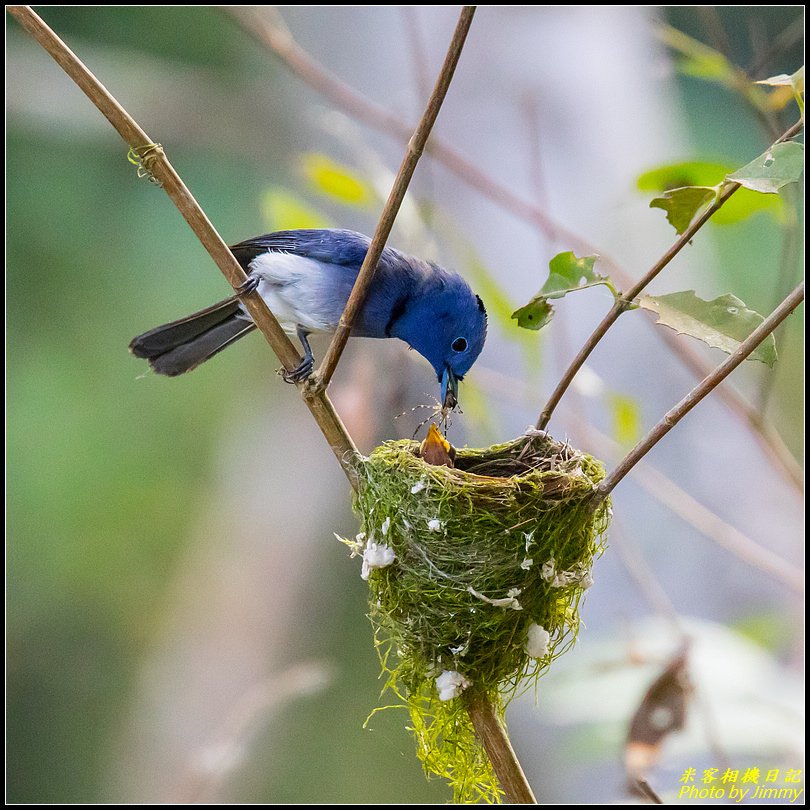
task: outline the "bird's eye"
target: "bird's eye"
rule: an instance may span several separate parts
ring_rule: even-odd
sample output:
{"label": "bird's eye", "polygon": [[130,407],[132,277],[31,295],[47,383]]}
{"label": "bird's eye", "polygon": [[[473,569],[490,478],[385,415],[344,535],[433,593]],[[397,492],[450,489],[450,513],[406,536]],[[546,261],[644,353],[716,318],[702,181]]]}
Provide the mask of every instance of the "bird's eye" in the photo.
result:
{"label": "bird's eye", "polygon": [[453,350],[457,352],[464,352],[467,348],[467,342],[465,338],[461,337],[455,339],[451,345]]}

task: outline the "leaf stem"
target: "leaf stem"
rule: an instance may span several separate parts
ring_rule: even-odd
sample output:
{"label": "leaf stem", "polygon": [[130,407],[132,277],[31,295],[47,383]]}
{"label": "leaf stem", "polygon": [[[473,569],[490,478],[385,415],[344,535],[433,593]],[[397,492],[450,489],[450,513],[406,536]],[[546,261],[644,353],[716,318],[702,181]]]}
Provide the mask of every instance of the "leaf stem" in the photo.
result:
{"label": "leaf stem", "polygon": [[710,393],[760,345],[799,305],[804,299],[804,282],[801,282],[793,291],[740,345],[732,354],[662,418],[656,426],[639,442],[598,486],[594,494],[594,505],[605,499],[635,465],[687,414]]}

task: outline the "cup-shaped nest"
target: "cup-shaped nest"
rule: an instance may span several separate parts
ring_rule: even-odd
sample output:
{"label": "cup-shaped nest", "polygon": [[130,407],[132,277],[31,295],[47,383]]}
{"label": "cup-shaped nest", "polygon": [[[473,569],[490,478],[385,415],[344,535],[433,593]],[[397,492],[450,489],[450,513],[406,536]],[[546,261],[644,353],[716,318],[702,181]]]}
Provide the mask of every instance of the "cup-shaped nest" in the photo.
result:
{"label": "cup-shaped nest", "polygon": [[[609,501],[593,501],[594,488],[605,475],[603,465],[591,457],[538,431],[534,435],[484,449],[458,449],[453,467],[427,465],[418,455],[419,444],[408,441],[389,442],[376,449],[362,464],[357,505],[362,517],[365,569],[370,588],[370,613],[388,682],[410,707],[417,734],[439,721],[444,725],[426,745],[440,745],[436,738],[453,737],[450,704],[467,687],[484,694],[499,706],[529,677],[537,676],[573,641],[579,626],[578,606],[583,593],[590,586],[593,561],[601,553],[610,512]],[[436,750],[419,752],[429,770],[447,771],[447,763],[429,763]]]}

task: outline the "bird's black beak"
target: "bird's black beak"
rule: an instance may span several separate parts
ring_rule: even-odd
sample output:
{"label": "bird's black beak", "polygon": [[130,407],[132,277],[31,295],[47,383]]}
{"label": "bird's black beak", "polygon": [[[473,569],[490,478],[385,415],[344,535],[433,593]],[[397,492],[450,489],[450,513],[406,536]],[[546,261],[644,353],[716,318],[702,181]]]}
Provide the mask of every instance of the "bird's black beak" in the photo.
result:
{"label": "bird's black beak", "polygon": [[445,366],[441,379],[441,395],[443,408],[451,410],[458,404],[458,381],[453,372],[448,366]]}

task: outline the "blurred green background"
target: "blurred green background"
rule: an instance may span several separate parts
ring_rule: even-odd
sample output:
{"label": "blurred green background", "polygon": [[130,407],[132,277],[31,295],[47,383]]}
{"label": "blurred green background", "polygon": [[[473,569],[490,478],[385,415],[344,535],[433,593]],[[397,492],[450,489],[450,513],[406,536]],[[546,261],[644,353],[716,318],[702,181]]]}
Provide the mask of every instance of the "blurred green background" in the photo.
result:
{"label": "blurred green background", "polygon": [[[7,799],[16,803],[129,801],[444,802],[446,787],[423,779],[401,713],[383,712],[362,728],[381,688],[358,566],[332,536],[356,532],[346,483],[296,395],[275,376],[276,361],[257,335],[184,379],[157,379],[125,350],[133,335],[225,297],[228,287],[164,194],[137,176],[113,130],[34,42],[7,17]],[[670,228],[633,185],[640,172],[676,160],[750,161],[772,140],[745,99],[721,83],[684,74],[654,32],[663,21],[722,51],[758,78],[795,70],[801,62],[802,7],[619,9],[505,7],[480,9],[436,133],[484,170],[617,259],[637,277],[674,239]],[[335,111],[224,12],[213,8],[47,7],[42,14],[166,152],[227,242],[283,227],[329,223],[371,232],[403,147],[396,141]],[[605,297],[562,304],[547,337],[517,334],[507,315],[541,286],[549,257],[568,247],[486,200],[427,157],[393,243],[456,267],[500,303],[487,352],[465,385],[467,410],[451,439],[477,445],[516,434],[534,419],[561,368],[607,306]],[[728,712],[751,721],[725,752],[734,761],[793,763],[800,660],[799,600],[783,584],[712,543],[631,480],[616,499],[617,529],[633,540],[677,612],[738,641],[725,662],[731,673],[762,673]],[[510,717],[518,750],[542,801],[607,801],[621,795],[621,742],[629,715],[663,657],[639,669],[629,652],[655,608],[611,548],[599,566],[578,648],[539,692]],[[456,12],[447,7],[371,8],[281,8],[297,40],[329,68],[406,120],[414,122],[450,37]],[[793,565],[801,561],[801,501],[725,406],[710,402],[650,457],[682,488]],[[704,299],[730,290],[759,312],[769,311],[802,274],[801,230],[788,242],[784,223],[801,222],[794,188],[777,212],[706,230],[656,291],[694,287]],[[614,437],[632,440],[691,387],[691,378],[639,320],[617,330],[592,361],[605,386],[562,409],[554,431],[584,445],[590,440],[577,415]],[[359,343],[350,350],[336,379],[335,400],[364,451],[385,437],[411,434],[434,387],[429,373],[399,346]],[[765,368],[742,368],[734,383],[765,411],[796,456],[802,447],[802,309],[779,334],[780,361],[767,385]],[[600,654],[629,673],[611,694],[617,713],[579,718],[564,690],[579,678],[587,691],[600,676]],[[698,731],[668,759],[669,767],[712,760],[712,747]],[[779,724],[763,709],[777,684],[790,685],[779,696],[783,736],[763,732]],[[788,104],[771,117],[782,130],[792,123],[796,108]],[[328,187],[329,163],[346,169],[338,190]],[[721,355],[698,347],[715,364]]]}

